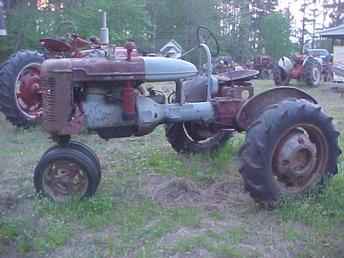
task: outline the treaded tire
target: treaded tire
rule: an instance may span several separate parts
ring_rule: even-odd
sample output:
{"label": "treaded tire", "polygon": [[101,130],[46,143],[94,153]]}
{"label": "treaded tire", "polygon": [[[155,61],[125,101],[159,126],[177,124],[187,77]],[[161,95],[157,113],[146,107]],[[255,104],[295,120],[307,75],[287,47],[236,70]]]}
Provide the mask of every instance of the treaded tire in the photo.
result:
{"label": "treaded tire", "polygon": [[84,144],[79,142],[73,141],[69,141],[68,143],[61,145],[56,145],[49,148],[42,156],[42,157],[46,155],[47,153],[56,149],[63,148],[69,148],[74,149],[81,152],[87,156],[96,164],[98,177],[98,180],[100,183],[101,179],[101,168],[100,161],[98,157],[94,151],[91,148]]}
{"label": "treaded tire", "polygon": [[[322,112],[320,106],[309,102],[305,100],[299,100],[289,99],[267,108],[256,121],[254,121],[248,129],[245,142],[240,151],[241,164],[240,171],[246,189],[255,201],[267,208],[272,208],[276,206],[284,196],[294,196],[308,191],[317,184],[321,184],[327,178],[331,177],[337,173],[337,160],[341,152],[338,146],[338,142],[339,132],[336,131],[332,123],[332,119]],[[308,180],[313,185],[304,185],[308,188],[298,193],[291,193],[283,190],[278,182],[273,170],[273,151],[280,140],[281,135],[286,132],[286,129],[301,123],[318,127],[326,139],[328,148],[327,164],[323,164],[324,171],[316,175],[314,181]]]}
{"label": "treaded tire", "polygon": [[5,63],[0,66],[0,110],[5,116],[9,122],[18,127],[22,127],[27,128],[35,124],[36,121],[31,119],[21,112],[18,108],[16,103],[15,94],[15,86],[16,80],[19,74],[23,68],[31,63],[36,63],[41,64],[45,59],[43,55],[36,51],[26,50],[22,50],[12,55]]}
{"label": "treaded tire", "polygon": [[[313,87],[317,87],[320,85],[321,81],[321,66],[317,60],[312,58],[309,58],[305,64],[304,67],[304,79],[307,85]],[[314,76],[314,69],[318,69],[318,76],[320,77],[316,78]]]}
{"label": "treaded tire", "polygon": [[232,133],[222,131],[218,133],[212,137],[208,139],[198,139],[197,135],[190,133],[194,137],[192,138],[184,131],[186,130],[183,123],[176,123],[172,124],[169,124],[165,127],[166,131],[166,136],[168,141],[171,145],[174,150],[179,153],[192,154],[197,154],[201,153],[208,154],[214,153],[224,146],[227,141],[232,135]]}
{"label": "treaded tire", "polygon": [[83,195],[79,199],[89,198],[95,194],[99,183],[99,179],[95,162],[93,161],[87,156],[82,152],[74,149],[68,148],[57,148],[48,152],[44,155],[42,157],[35,169],[34,174],[34,185],[37,193],[41,195],[49,198],[55,201],[61,201],[57,200],[47,192],[44,190],[43,181],[44,174],[49,165],[54,161],[61,160],[65,160],[76,163],[80,166],[85,173],[88,181],[87,188]]}
{"label": "treaded tire", "polygon": [[273,79],[275,83],[275,86],[288,86],[290,81],[290,79],[288,75],[282,68],[277,65],[276,64],[273,68]]}

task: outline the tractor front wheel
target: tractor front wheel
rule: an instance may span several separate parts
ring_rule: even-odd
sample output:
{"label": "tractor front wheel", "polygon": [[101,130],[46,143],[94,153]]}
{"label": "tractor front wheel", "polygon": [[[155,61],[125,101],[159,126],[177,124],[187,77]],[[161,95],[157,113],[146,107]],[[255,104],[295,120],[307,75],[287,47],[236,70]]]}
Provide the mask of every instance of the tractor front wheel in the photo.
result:
{"label": "tractor front wheel", "polygon": [[38,164],[34,172],[34,184],[37,192],[57,202],[66,202],[72,200],[77,200],[93,196],[97,189],[100,180],[96,162],[93,160],[81,150],[74,148],[60,147],[62,148],[55,148],[44,154]]}
{"label": "tractor front wheel", "polygon": [[241,164],[240,172],[244,181],[246,189],[255,201],[267,207],[271,208],[277,205],[283,196],[293,196],[307,192],[331,176],[337,174],[337,160],[341,152],[338,146],[338,138],[339,134],[335,129],[332,122],[332,118],[329,117],[322,111],[320,106],[309,102],[305,100],[285,100],[278,104],[268,107],[260,116],[248,129],[245,143],[240,150]]}
{"label": "tractor front wheel", "polygon": [[97,168],[97,172],[98,180],[100,183],[101,177],[101,166],[100,161],[98,157],[94,151],[89,147],[86,145],[76,141],[68,141],[68,142],[61,144],[60,144],[53,146],[46,151],[42,156],[43,157],[49,152],[57,149],[66,148],[74,149],[74,150],[82,152],[84,154],[89,157],[96,166]]}

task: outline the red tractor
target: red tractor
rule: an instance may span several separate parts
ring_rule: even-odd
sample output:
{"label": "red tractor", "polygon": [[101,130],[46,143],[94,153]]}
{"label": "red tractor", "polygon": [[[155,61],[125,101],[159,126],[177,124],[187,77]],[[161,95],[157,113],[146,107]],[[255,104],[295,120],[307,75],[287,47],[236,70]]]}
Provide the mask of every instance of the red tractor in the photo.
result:
{"label": "red tractor", "polygon": [[307,55],[293,55],[292,60],[287,57],[283,57],[279,60],[277,65],[274,66],[273,71],[273,75],[274,81],[276,86],[288,86],[291,79],[295,79],[299,81],[303,81],[309,86],[314,87],[319,86],[321,82],[322,72],[322,67],[321,63],[317,58]]}
{"label": "red tractor", "polygon": [[253,68],[259,72],[258,78],[263,80],[267,80],[270,79],[273,66],[273,61],[271,57],[272,56],[268,56],[261,55],[257,56],[256,56],[253,62]]}
{"label": "red tractor", "polygon": [[[206,63],[200,67],[206,68],[206,73],[201,72],[191,63],[178,58],[133,56],[134,44],[130,43],[125,46],[125,58],[120,58],[114,54],[113,48],[108,47],[104,56],[74,58],[51,58],[42,62],[39,72],[42,103],[42,126],[57,144],[46,151],[41,158],[34,172],[34,184],[37,192],[54,200],[62,202],[72,199],[90,197],[95,194],[101,178],[101,169],[100,162],[96,155],[89,147],[71,140],[72,136],[87,131],[94,133],[106,140],[123,137],[138,137],[149,134],[159,125],[165,124],[167,140],[175,151],[186,154],[215,152],[228,141],[234,132],[246,132],[246,140],[239,153],[241,161],[240,171],[246,189],[255,201],[271,208],[285,196],[294,196],[308,191],[328,178],[337,173],[337,159],[341,152],[338,146],[338,133],[335,129],[331,118],[326,115],[313,97],[298,89],[289,87],[278,87],[254,96],[254,89],[250,79],[257,75],[256,71],[244,70],[213,74],[212,52],[207,45],[211,39],[219,47],[217,40],[205,27],[200,27],[197,32],[198,45],[193,49],[201,51],[206,58]],[[168,98],[160,91],[152,89],[148,91],[141,90],[146,82],[172,82],[175,88],[173,95]]]}

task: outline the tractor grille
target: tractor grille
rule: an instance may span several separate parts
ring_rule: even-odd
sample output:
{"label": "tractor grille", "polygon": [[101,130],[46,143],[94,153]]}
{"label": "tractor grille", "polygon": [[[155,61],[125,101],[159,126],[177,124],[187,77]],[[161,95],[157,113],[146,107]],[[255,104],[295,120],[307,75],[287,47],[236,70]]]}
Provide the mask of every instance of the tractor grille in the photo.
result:
{"label": "tractor grille", "polygon": [[55,122],[56,120],[56,114],[55,110],[56,104],[56,80],[54,77],[50,77],[44,82],[43,83],[44,86],[43,91],[43,100],[44,120],[47,122]]}
{"label": "tractor grille", "polygon": [[67,73],[61,73],[47,70],[49,71],[45,72],[41,82],[43,91],[43,127],[50,133],[59,135],[65,133],[65,128],[68,124],[72,111],[73,107],[72,94],[72,78],[71,74]]}

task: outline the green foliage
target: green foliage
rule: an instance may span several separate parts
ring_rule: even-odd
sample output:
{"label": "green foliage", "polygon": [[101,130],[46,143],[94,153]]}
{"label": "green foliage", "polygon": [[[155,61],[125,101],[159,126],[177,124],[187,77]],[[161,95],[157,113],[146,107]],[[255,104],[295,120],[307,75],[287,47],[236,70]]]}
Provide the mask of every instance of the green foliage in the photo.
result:
{"label": "green foliage", "polygon": [[179,253],[180,254],[185,253],[189,253],[196,249],[204,249],[213,254],[217,257],[231,257],[235,258],[244,257],[236,247],[242,241],[247,238],[246,232],[245,232],[240,228],[235,228],[231,230],[219,233],[210,230],[203,234],[190,237],[178,240],[175,244],[167,248],[168,253],[173,254]]}
{"label": "green foliage", "polygon": [[[232,55],[237,62],[246,63],[255,54],[261,52],[264,45],[269,55],[273,53],[273,57],[289,54],[290,46],[288,29],[289,25],[288,19],[284,19],[280,13],[273,13],[277,5],[277,0],[254,1],[250,0],[190,0],[186,1],[182,0],[171,1],[167,0],[81,0],[77,1],[71,0],[49,0],[50,5],[38,10],[33,0],[25,0],[16,2],[8,11],[7,28],[9,37],[0,39],[0,58],[4,59],[10,54],[20,49],[27,48],[35,49],[39,48],[39,39],[44,36],[64,36],[55,34],[60,23],[71,21],[75,24],[78,33],[84,37],[97,36],[101,25],[101,10],[108,12],[111,43],[120,44],[129,39],[135,40],[141,50],[150,51],[157,51],[167,42],[171,39],[176,39],[186,51],[196,45],[196,30],[199,25],[204,25],[210,28],[219,39],[223,55]],[[198,53],[185,57],[194,61],[198,61]]]}
{"label": "green foliage", "polygon": [[196,181],[204,181],[221,177],[225,173],[227,172],[240,147],[243,142],[243,135],[239,135],[230,140],[223,148],[213,155],[192,155],[192,158],[188,157],[184,157],[172,151],[170,152],[154,152],[150,154],[146,162],[148,167],[152,168],[157,173],[164,175],[174,175],[178,177],[189,177]]}
{"label": "green foliage", "polygon": [[271,55],[275,60],[282,56],[288,56],[292,50],[292,44],[290,40],[290,26],[289,21],[287,17],[280,13],[274,13],[264,18],[262,24],[262,33],[264,45],[267,54]]}
{"label": "green foliage", "polygon": [[334,177],[324,191],[319,194],[311,195],[309,197],[302,200],[287,200],[286,202],[279,211],[283,217],[288,220],[298,220],[321,230],[328,231],[343,223],[344,223],[344,194],[343,190],[344,186],[344,174],[342,170],[338,175]]}
{"label": "green foliage", "polygon": [[75,1],[53,1],[55,2],[64,3],[64,9],[59,9],[57,4],[55,8],[47,8],[39,11],[33,3],[29,5],[25,0],[8,11],[7,28],[9,36],[0,40],[0,47],[2,59],[8,55],[21,49],[26,48],[35,49],[39,48],[39,39],[45,36],[65,36],[63,35],[55,35],[60,24],[67,21],[71,21],[75,24],[78,33],[84,37],[98,36],[101,25],[101,15],[100,10],[108,11],[108,25],[110,29],[110,35],[112,43],[121,43],[131,38],[143,45],[148,39],[146,31],[150,23],[149,18],[146,14],[144,0],[119,0],[115,1],[107,0],[101,0],[97,1],[89,0],[84,0],[79,4],[75,4]]}

